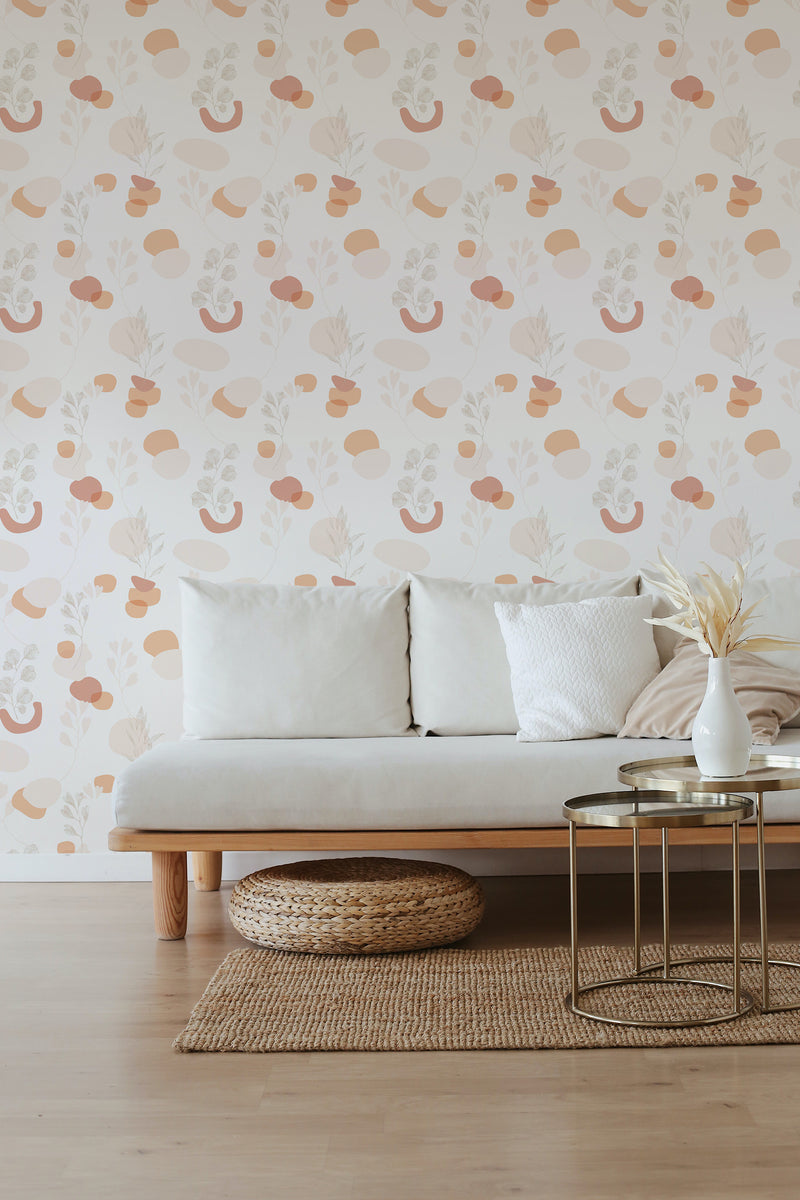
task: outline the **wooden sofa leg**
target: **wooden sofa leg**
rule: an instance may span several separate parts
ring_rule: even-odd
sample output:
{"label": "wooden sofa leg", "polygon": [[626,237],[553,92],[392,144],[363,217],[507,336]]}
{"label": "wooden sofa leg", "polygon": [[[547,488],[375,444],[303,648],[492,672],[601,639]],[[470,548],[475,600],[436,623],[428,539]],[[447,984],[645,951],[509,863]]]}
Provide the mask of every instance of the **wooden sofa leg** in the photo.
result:
{"label": "wooden sofa leg", "polygon": [[187,871],[187,860],[185,851],[152,851],[153,897],[155,925],[158,938],[164,940],[176,940],[185,937],[187,923],[188,894]]}
{"label": "wooden sofa leg", "polygon": [[194,885],[196,891],[216,891],[220,888],[222,876],[222,851],[199,851],[192,854]]}

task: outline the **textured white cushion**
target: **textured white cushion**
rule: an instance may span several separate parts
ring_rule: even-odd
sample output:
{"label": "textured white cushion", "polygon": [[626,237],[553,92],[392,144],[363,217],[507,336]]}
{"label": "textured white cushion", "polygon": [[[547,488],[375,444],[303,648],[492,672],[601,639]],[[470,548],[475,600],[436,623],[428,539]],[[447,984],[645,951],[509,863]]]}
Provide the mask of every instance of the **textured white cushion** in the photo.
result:
{"label": "textured white cushion", "polygon": [[660,666],[651,628],[646,622],[653,608],[649,597],[601,598],[542,607],[496,602],[495,608],[510,664],[510,681],[519,724],[518,739],[524,741],[558,741],[587,738],[616,733],[622,728],[628,709],[645,686],[658,674]]}
{"label": "textured white cushion", "polygon": [[444,735],[514,733],[518,728],[504,644],[492,605],[497,601],[541,605],[576,601],[597,596],[636,596],[637,578],[566,584],[545,583],[508,585],[478,584],[412,575],[409,617],[411,636],[411,683],[413,718],[422,731]]}
{"label": "textured white cushion", "polygon": [[289,738],[398,736],[410,730],[407,605],[408,587],[326,588],[239,584],[226,585],[182,578],[184,729],[197,738]]}
{"label": "textured white cushion", "polygon": [[[602,738],[579,742],[518,743],[512,734],[486,737],[422,737],[308,740],[188,741],[160,744],[125,767],[117,778],[115,788],[116,821],[122,827],[151,830],[363,830],[563,827],[561,805],[567,798],[594,791],[619,788],[616,771],[621,764],[654,756],[687,754],[687,742]],[[765,794],[767,820],[793,823],[800,820],[800,790]],[[773,752],[800,756],[800,731],[784,729]]]}

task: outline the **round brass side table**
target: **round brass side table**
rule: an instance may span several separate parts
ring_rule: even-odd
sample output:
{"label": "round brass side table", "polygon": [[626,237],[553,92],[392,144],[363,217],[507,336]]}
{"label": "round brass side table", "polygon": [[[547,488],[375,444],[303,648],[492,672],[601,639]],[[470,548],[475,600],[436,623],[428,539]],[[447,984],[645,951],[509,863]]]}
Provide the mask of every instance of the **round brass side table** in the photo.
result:
{"label": "round brass side table", "polygon": [[[618,771],[618,780],[635,789],[652,788],[679,794],[683,800],[691,793],[725,793],[729,790],[752,793],[756,796],[760,938],[760,955],[744,961],[761,963],[761,1008],[764,1013],[800,1010],[800,1000],[778,1005],[771,1004],[769,970],[770,966],[800,969],[800,961],[769,959],[766,876],[765,819],[765,793],[787,790],[800,789],[800,757],[770,753],[751,755],[748,771],[743,776],[726,778],[705,777],[700,772],[692,755],[647,759],[624,764]],[[694,962],[727,961],[723,959],[694,958]]]}
{"label": "round brass side table", "polygon": [[[570,845],[570,991],[565,998],[567,1008],[577,1015],[610,1024],[642,1028],[674,1028],[716,1024],[737,1018],[752,1010],[754,998],[741,988],[740,970],[741,952],[739,823],[754,813],[754,803],[746,797],[725,793],[683,793],[678,797],[671,791],[639,790],[604,792],[572,798],[562,805],[562,814],[569,823]],[[672,974],[669,911],[669,828],[731,826],[732,850],[733,934],[733,978],[731,984]],[[577,893],[577,829],[578,825],[629,828],[633,831],[634,971],[631,975],[602,980],[582,986],[579,981]],[[694,985],[731,994],[731,1009],[727,1012],[703,1017],[690,1015],[671,1020],[645,1019],[594,1012],[582,1006],[580,997],[602,989],[636,984],[660,985]],[[660,975],[652,975],[654,968],[641,966],[639,829],[660,829],[662,848],[662,887],[663,961],[657,965]]]}

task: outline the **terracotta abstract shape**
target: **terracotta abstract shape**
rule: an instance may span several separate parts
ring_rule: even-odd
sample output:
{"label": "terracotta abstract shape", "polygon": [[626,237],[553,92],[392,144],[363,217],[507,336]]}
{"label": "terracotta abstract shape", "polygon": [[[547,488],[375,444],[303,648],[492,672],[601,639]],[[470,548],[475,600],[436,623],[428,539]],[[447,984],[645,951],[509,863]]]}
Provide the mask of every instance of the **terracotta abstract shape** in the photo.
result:
{"label": "terracotta abstract shape", "polygon": [[535,174],[531,178],[534,186],[529,190],[529,198],[525,209],[531,216],[542,217],[548,212],[549,208],[559,203],[562,197],[562,191],[556,184],[555,180]]}
{"label": "terracotta abstract shape", "polygon": [[235,530],[241,525],[243,516],[243,507],[241,501],[235,501],[233,506],[234,510],[234,516],[227,522],[219,522],[214,519],[205,507],[199,510],[200,518],[205,528],[210,532],[219,533],[223,533]]}
{"label": "terracotta abstract shape", "polygon": [[681,79],[673,81],[671,85],[671,91],[676,98],[686,101],[694,102],[702,96],[704,88],[701,80],[697,76],[689,75]]}
{"label": "terracotta abstract shape", "polygon": [[93,503],[102,496],[103,490],[102,485],[99,480],[91,476],[87,476],[81,479],[73,481],[70,485],[69,490],[72,495],[77,499],[86,502]]}
{"label": "terracotta abstract shape", "polygon": [[480,79],[474,80],[470,86],[471,93],[477,98],[489,102],[496,102],[503,94],[503,85],[498,77],[491,75],[487,75]]}
{"label": "terracotta abstract shape", "polygon": [[330,216],[341,217],[345,216],[349,209],[360,201],[362,193],[354,180],[338,175],[331,175],[332,185],[329,189],[326,210]]}
{"label": "terracotta abstract shape", "polygon": [[756,180],[735,173],[732,177],[733,186],[729,189],[729,200],[726,206],[728,213],[732,216],[741,218],[747,215],[751,207],[759,203],[762,197],[762,189],[757,186]]}
{"label": "terracotta abstract shape", "polygon": [[732,385],[729,394],[729,400],[726,406],[728,412],[732,417],[741,418],[747,416],[750,408],[760,403],[762,396],[762,389],[758,387],[756,381],[737,375],[732,375]]}
{"label": "terracotta abstract shape", "polygon": [[273,79],[270,84],[270,92],[277,98],[285,101],[294,102],[302,96],[303,86],[300,80],[296,76],[288,75],[279,79]]}
{"label": "terracotta abstract shape", "polygon": [[33,516],[27,521],[16,521],[11,515],[6,508],[0,508],[0,521],[7,530],[12,533],[22,533],[29,532],[38,528],[41,523],[43,510],[41,501],[33,501]]}
{"label": "terracotta abstract shape", "polygon": [[503,292],[503,284],[497,277],[491,276],[487,276],[479,280],[474,280],[470,286],[470,290],[475,297],[483,301],[495,303],[502,296]]}
{"label": "terracotta abstract shape", "polygon": [[608,530],[615,533],[623,533],[633,531],[637,529],[642,525],[644,509],[642,502],[637,500],[634,504],[634,516],[629,522],[621,522],[614,518],[607,508],[601,508],[600,515],[603,523]]}
{"label": "terracotta abstract shape", "polygon": [[403,123],[410,131],[419,133],[431,131],[437,128],[442,124],[444,109],[443,104],[441,100],[434,100],[434,115],[427,121],[419,121],[412,115],[407,107],[403,107],[399,110],[401,119]]}
{"label": "terracotta abstract shape", "polygon": [[533,386],[529,391],[529,399],[526,405],[526,410],[530,416],[539,418],[545,416],[550,408],[558,403],[562,396],[562,390],[556,386],[556,381],[533,374],[532,379]]}
{"label": "terracotta abstract shape", "polygon": [[473,481],[470,488],[472,494],[479,500],[490,503],[494,503],[501,499],[504,493],[503,485],[500,480],[495,477],[488,476],[480,480]]}
{"label": "terracotta abstract shape", "polygon": [[350,254],[355,256],[365,251],[376,249],[381,245],[377,234],[372,229],[360,229],[353,231],[346,236],[343,243],[344,249]]}
{"label": "terracotta abstract shape", "polygon": [[5,307],[0,308],[0,321],[10,333],[23,333],[31,331],[35,329],[41,324],[43,312],[42,302],[37,300],[33,302],[33,314],[27,321],[18,321],[14,319]]}
{"label": "terracotta abstract shape", "polygon": [[273,280],[270,285],[270,292],[278,299],[293,303],[300,298],[303,292],[303,287],[299,279],[293,276],[286,276],[281,279]]}
{"label": "terracotta abstract shape", "polygon": [[41,819],[46,815],[47,809],[45,808],[36,806],[30,803],[24,794],[24,789],[20,788],[13,794],[11,803],[12,807],[30,819]]}
{"label": "terracotta abstract shape", "polygon": [[211,315],[207,308],[203,307],[199,309],[200,319],[207,330],[216,333],[223,333],[235,330],[240,326],[243,318],[243,306],[241,301],[237,300],[233,302],[233,315],[226,321],[219,321]]}
{"label": "terracotta abstract shape", "polygon": [[0,120],[7,130],[14,133],[21,133],[30,131],[37,128],[41,124],[43,111],[42,102],[38,99],[33,101],[33,112],[31,117],[24,121],[15,119],[5,106],[0,108]]}
{"label": "terracotta abstract shape", "polygon": [[374,431],[366,429],[361,429],[350,433],[345,439],[343,445],[346,452],[354,456],[369,450],[379,448],[380,444],[378,436]]}
{"label": "terracotta abstract shape", "polygon": [[637,300],[634,304],[634,316],[627,321],[620,321],[615,318],[606,307],[600,308],[600,315],[604,324],[609,331],[616,333],[623,333],[633,331],[637,329],[642,325],[644,313],[644,307],[642,301]]}
{"label": "terracotta abstract shape", "polygon": [[103,693],[103,688],[99,681],[93,677],[86,677],[80,680],[74,681],[70,684],[69,690],[71,695],[76,699],[85,703],[93,703],[100,698]]}
{"label": "terracotta abstract shape", "polygon": [[692,276],[687,276],[682,279],[674,281],[671,285],[671,291],[678,299],[690,302],[694,302],[699,299],[703,294],[703,285],[699,278]]}
{"label": "terracotta abstract shape", "polygon": [[405,306],[398,311],[404,325],[410,332],[421,333],[432,331],[438,328],[442,324],[443,316],[443,303],[437,299],[434,303],[434,314],[428,321],[419,321],[413,317],[409,310]]}
{"label": "terracotta abstract shape", "polygon": [[745,249],[751,254],[755,256],[768,250],[780,248],[780,237],[773,229],[762,229],[750,233],[745,240]]}
{"label": "terracotta abstract shape", "polygon": [[692,476],[688,476],[682,479],[674,481],[671,486],[671,492],[678,499],[689,503],[693,503],[702,497],[704,490],[703,483],[696,477]]}
{"label": "terracotta abstract shape", "polygon": [[337,575],[331,575],[331,581],[334,586],[356,586],[355,581],[347,579]]}
{"label": "terracotta abstract shape", "polygon": [[202,122],[209,131],[219,133],[230,131],[237,128],[241,124],[243,117],[243,104],[239,99],[233,102],[233,113],[232,117],[225,121],[220,121],[213,117],[206,107],[200,107],[199,114]]}
{"label": "terracotta abstract shape", "polygon": [[87,75],[79,79],[72,80],[69,86],[70,93],[81,101],[93,102],[101,96],[103,89],[101,82],[97,77],[91,75]]}
{"label": "terracotta abstract shape", "polygon": [[83,278],[71,281],[69,288],[70,292],[76,299],[88,302],[93,302],[101,296],[103,289],[101,282],[96,277],[90,276],[84,276]]}
{"label": "terracotta abstract shape", "polygon": [[774,430],[764,429],[752,432],[745,440],[745,449],[752,455],[756,456],[769,450],[780,448],[780,440],[777,434]]}
{"label": "terracotta abstract shape", "polygon": [[613,132],[621,133],[634,130],[640,127],[643,121],[644,107],[642,100],[636,100],[634,103],[634,116],[626,121],[621,121],[614,117],[607,107],[600,108],[600,116],[607,129]]}
{"label": "terracotta abstract shape", "polygon": [[128,615],[135,618],[143,618],[149,611],[153,607],[159,603],[162,593],[153,580],[144,579],[138,576],[131,576],[132,587],[128,590],[128,600],[125,606],[125,610]]}
{"label": "terracotta abstract shape", "polygon": [[26,722],[20,722],[15,720],[5,708],[0,709],[0,721],[7,732],[14,734],[22,734],[33,731],[39,727],[41,723],[43,710],[42,705],[38,700],[33,703],[33,713],[30,719]]}
{"label": "terracotta abstract shape", "polygon": [[289,503],[293,503],[299,499],[303,493],[303,486],[296,477],[288,476],[279,480],[274,480],[270,485],[270,492],[277,499]]}
{"label": "terracotta abstract shape", "polygon": [[414,519],[407,508],[403,508],[399,510],[400,516],[404,525],[410,532],[417,533],[422,533],[434,531],[441,526],[443,518],[443,506],[442,502],[438,500],[434,502],[434,516],[429,522],[420,522]]}
{"label": "terracotta abstract shape", "polygon": [[358,403],[362,394],[361,389],[357,387],[355,381],[336,375],[331,375],[332,386],[329,390],[326,410],[331,416],[340,417],[346,415],[348,408]]}
{"label": "terracotta abstract shape", "polygon": [[518,380],[515,375],[509,373],[505,373],[496,376],[494,382],[496,387],[506,393],[512,392],[517,388]]}

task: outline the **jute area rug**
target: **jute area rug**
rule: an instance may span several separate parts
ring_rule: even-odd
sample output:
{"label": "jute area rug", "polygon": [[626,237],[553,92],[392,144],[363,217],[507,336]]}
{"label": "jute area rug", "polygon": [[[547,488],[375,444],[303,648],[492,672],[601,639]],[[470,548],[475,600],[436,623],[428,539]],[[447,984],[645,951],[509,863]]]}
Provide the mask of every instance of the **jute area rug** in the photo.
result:
{"label": "jute area rug", "polygon": [[[609,1047],[709,1046],[800,1042],[800,1012],[762,1014],[757,1007],[747,1016],[715,1026],[677,1029],[630,1029],[602,1024],[574,1016],[565,1009],[564,998],[569,986],[569,953],[566,947],[539,949],[441,949],[415,953],[362,956],[312,955],[260,949],[238,949],[226,955],[173,1046],[179,1051],[244,1052],[473,1050],[485,1049],[567,1049]],[[661,987],[640,985],[589,994],[585,1003],[599,1012],[623,1001],[629,1012],[647,1019],[680,1017],[688,1008],[703,1016],[727,1011],[729,994],[686,985]],[[631,952],[628,948],[594,947],[580,950],[581,983],[631,972]],[[772,967],[771,982],[773,1003],[789,1002],[800,993],[800,972]],[[682,968],[677,973],[730,982],[729,964]],[[730,953],[730,946],[675,947],[673,957]],[[742,985],[758,997],[760,967],[743,964]],[[799,958],[800,946],[787,944],[770,947],[772,958]],[[644,962],[658,961],[658,947],[645,948]],[[756,946],[745,946],[744,954],[756,954]]]}

